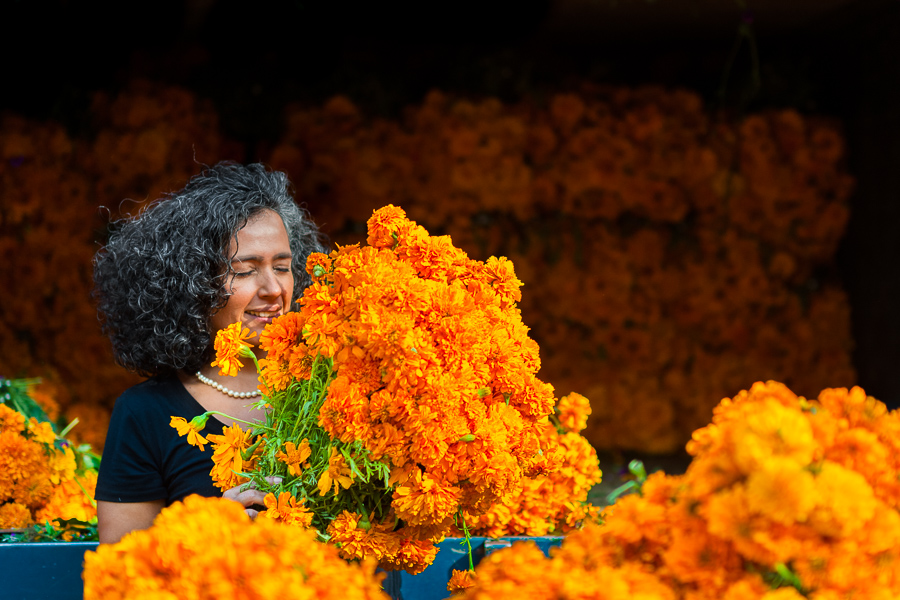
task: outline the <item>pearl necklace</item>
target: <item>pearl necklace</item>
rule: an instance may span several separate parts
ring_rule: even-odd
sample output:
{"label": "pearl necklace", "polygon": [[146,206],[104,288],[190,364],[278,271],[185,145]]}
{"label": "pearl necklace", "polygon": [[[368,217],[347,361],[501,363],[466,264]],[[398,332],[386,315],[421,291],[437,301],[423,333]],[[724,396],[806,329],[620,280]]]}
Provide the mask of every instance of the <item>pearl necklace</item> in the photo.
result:
{"label": "pearl necklace", "polygon": [[236,392],[224,386],[205,376],[200,371],[196,372],[196,377],[203,383],[212,387],[220,392],[235,398],[241,398],[243,399],[256,397],[262,395],[258,389],[250,392]]}

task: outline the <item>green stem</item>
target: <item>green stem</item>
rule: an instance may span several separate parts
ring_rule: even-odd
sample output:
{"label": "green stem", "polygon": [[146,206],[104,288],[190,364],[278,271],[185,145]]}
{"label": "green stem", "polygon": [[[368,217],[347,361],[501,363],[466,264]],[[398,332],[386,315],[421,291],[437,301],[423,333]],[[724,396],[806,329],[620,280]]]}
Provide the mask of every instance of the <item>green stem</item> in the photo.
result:
{"label": "green stem", "polygon": [[469,570],[474,572],[474,564],[472,548],[471,543],[471,537],[466,524],[462,511],[460,510],[458,513],[459,520],[462,526],[468,551]]}
{"label": "green stem", "polygon": [[65,438],[65,437],[73,427],[79,423],[79,418],[75,417],[58,435],[59,438]]}
{"label": "green stem", "polygon": [[240,419],[219,411],[207,411],[206,414],[209,415],[216,415],[223,416],[234,421],[246,424],[255,427],[257,427],[268,430],[274,430],[270,427],[257,422],[251,422]]}

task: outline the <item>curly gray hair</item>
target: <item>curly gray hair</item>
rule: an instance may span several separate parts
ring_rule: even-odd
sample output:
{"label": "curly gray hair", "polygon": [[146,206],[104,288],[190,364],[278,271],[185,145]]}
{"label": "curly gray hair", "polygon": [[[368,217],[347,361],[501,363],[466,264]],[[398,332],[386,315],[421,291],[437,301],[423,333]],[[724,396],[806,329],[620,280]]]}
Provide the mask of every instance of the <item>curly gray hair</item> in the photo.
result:
{"label": "curly gray hair", "polygon": [[280,216],[287,231],[293,256],[294,299],[299,299],[311,280],[305,270],[306,259],[312,252],[326,252],[323,238],[306,211],[298,207],[290,193],[290,183],[284,173],[268,171],[262,164],[240,165],[229,161],[207,168],[192,178],[184,188],[151,204],[136,217],[117,222],[106,246],[94,258],[94,293],[104,332],[110,337],[117,363],[144,376],[196,370],[212,358],[213,340],[208,318],[225,305],[228,295],[226,284],[231,273],[230,242],[251,217],[268,208]]}

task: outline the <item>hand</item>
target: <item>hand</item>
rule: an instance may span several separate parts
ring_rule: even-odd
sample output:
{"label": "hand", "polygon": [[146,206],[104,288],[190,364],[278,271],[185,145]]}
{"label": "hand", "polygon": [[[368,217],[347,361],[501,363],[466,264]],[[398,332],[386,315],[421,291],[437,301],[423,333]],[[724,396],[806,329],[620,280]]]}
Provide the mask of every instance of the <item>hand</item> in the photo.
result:
{"label": "hand", "polygon": [[[264,499],[267,494],[255,488],[255,482],[250,482],[241,484],[227,490],[223,493],[223,497],[237,502],[245,507],[245,512],[254,520],[259,513],[259,509],[264,509]],[[275,476],[271,476],[265,478],[269,484],[274,485],[280,484],[283,478]]]}

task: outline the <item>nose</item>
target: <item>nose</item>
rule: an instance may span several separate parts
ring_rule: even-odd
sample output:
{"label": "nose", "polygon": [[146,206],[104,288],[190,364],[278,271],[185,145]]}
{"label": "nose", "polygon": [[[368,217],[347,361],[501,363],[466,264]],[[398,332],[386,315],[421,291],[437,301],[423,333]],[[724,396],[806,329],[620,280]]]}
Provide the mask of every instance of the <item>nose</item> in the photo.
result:
{"label": "nose", "polygon": [[284,284],[279,278],[277,273],[272,270],[266,269],[261,272],[261,279],[259,283],[259,288],[258,293],[260,297],[267,298],[279,297],[285,290]]}

